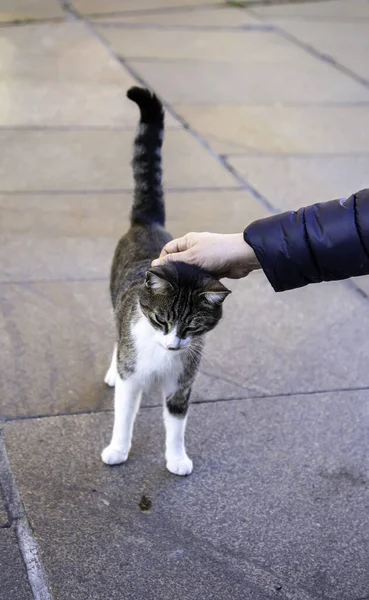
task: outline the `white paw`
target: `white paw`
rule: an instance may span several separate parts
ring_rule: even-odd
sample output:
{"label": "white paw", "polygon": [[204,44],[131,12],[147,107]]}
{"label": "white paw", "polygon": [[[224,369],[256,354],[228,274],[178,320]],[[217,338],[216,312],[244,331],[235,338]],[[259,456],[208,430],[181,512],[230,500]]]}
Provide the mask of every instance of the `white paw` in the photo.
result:
{"label": "white paw", "polygon": [[166,465],[168,470],[175,475],[184,476],[191,474],[193,469],[193,461],[188,457],[186,456],[180,459],[168,459]]}
{"label": "white paw", "polygon": [[127,460],[128,456],[128,452],[123,452],[115,449],[110,445],[103,450],[101,456],[102,460],[105,464],[110,465],[114,465],[123,463]]}
{"label": "white paw", "polygon": [[115,386],[116,382],[117,373],[116,369],[110,367],[106,374],[104,381],[108,386],[113,387]]}

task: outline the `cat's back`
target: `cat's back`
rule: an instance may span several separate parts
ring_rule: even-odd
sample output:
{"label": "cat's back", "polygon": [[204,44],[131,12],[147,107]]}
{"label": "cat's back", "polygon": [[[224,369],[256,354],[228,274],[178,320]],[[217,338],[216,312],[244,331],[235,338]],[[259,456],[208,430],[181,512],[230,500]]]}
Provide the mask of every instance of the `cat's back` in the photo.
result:
{"label": "cat's back", "polygon": [[162,226],[156,224],[147,226],[133,225],[128,231],[119,241],[115,251],[111,269],[110,284],[110,288],[113,305],[114,307],[118,297],[127,292],[134,286],[141,284],[144,280],[146,272],[150,267],[152,260],[158,257],[163,246],[173,238]]}

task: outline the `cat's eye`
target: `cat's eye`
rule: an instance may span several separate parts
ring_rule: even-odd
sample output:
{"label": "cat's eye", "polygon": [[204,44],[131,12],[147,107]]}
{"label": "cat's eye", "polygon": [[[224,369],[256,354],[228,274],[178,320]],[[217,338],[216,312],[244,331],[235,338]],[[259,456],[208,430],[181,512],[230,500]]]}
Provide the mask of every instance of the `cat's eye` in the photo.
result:
{"label": "cat's eye", "polygon": [[149,317],[149,319],[151,323],[154,327],[158,327],[164,330],[164,334],[168,332],[168,324],[163,321],[155,315],[154,317]]}
{"label": "cat's eye", "polygon": [[202,330],[201,330],[199,326],[189,326],[183,331],[183,335],[186,337],[188,334],[192,334],[193,335],[197,333],[200,334]]}

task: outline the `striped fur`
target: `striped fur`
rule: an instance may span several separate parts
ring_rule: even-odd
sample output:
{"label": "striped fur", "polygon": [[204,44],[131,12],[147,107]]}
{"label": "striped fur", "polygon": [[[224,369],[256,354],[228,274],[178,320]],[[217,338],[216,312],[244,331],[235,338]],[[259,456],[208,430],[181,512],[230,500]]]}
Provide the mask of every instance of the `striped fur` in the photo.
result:
{"label": "striped fur", "polygon": [[165,216],[164,195],[162,183],[162,158],[161,154],[164,132],[164,113],[162,104],[156,95],[145,89],[134,87],[128,91],[127,96],[138,105],[140,112],[140,121],[134,143],[134,151],[132,163],[134,180],[134,200],[131,215],[131,225],[147,225],[154,224],[165,225]]}

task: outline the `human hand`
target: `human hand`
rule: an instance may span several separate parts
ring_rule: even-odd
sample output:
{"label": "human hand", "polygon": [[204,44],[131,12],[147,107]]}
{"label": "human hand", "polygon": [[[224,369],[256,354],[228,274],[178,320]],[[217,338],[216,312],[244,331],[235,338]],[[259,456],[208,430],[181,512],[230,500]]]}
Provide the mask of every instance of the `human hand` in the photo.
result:
{"label": "human hand", "polygon": [[189,233],[183,237],[171,241],[164,246],[159,258],[152,262],[153,267],[173,261],[180,261],[195,265],[219,278],[225,277],[234,279],[238,279],[246,276],[255,269],[261,268],[253,250],[244,240],[242,233],[232,234]]}

